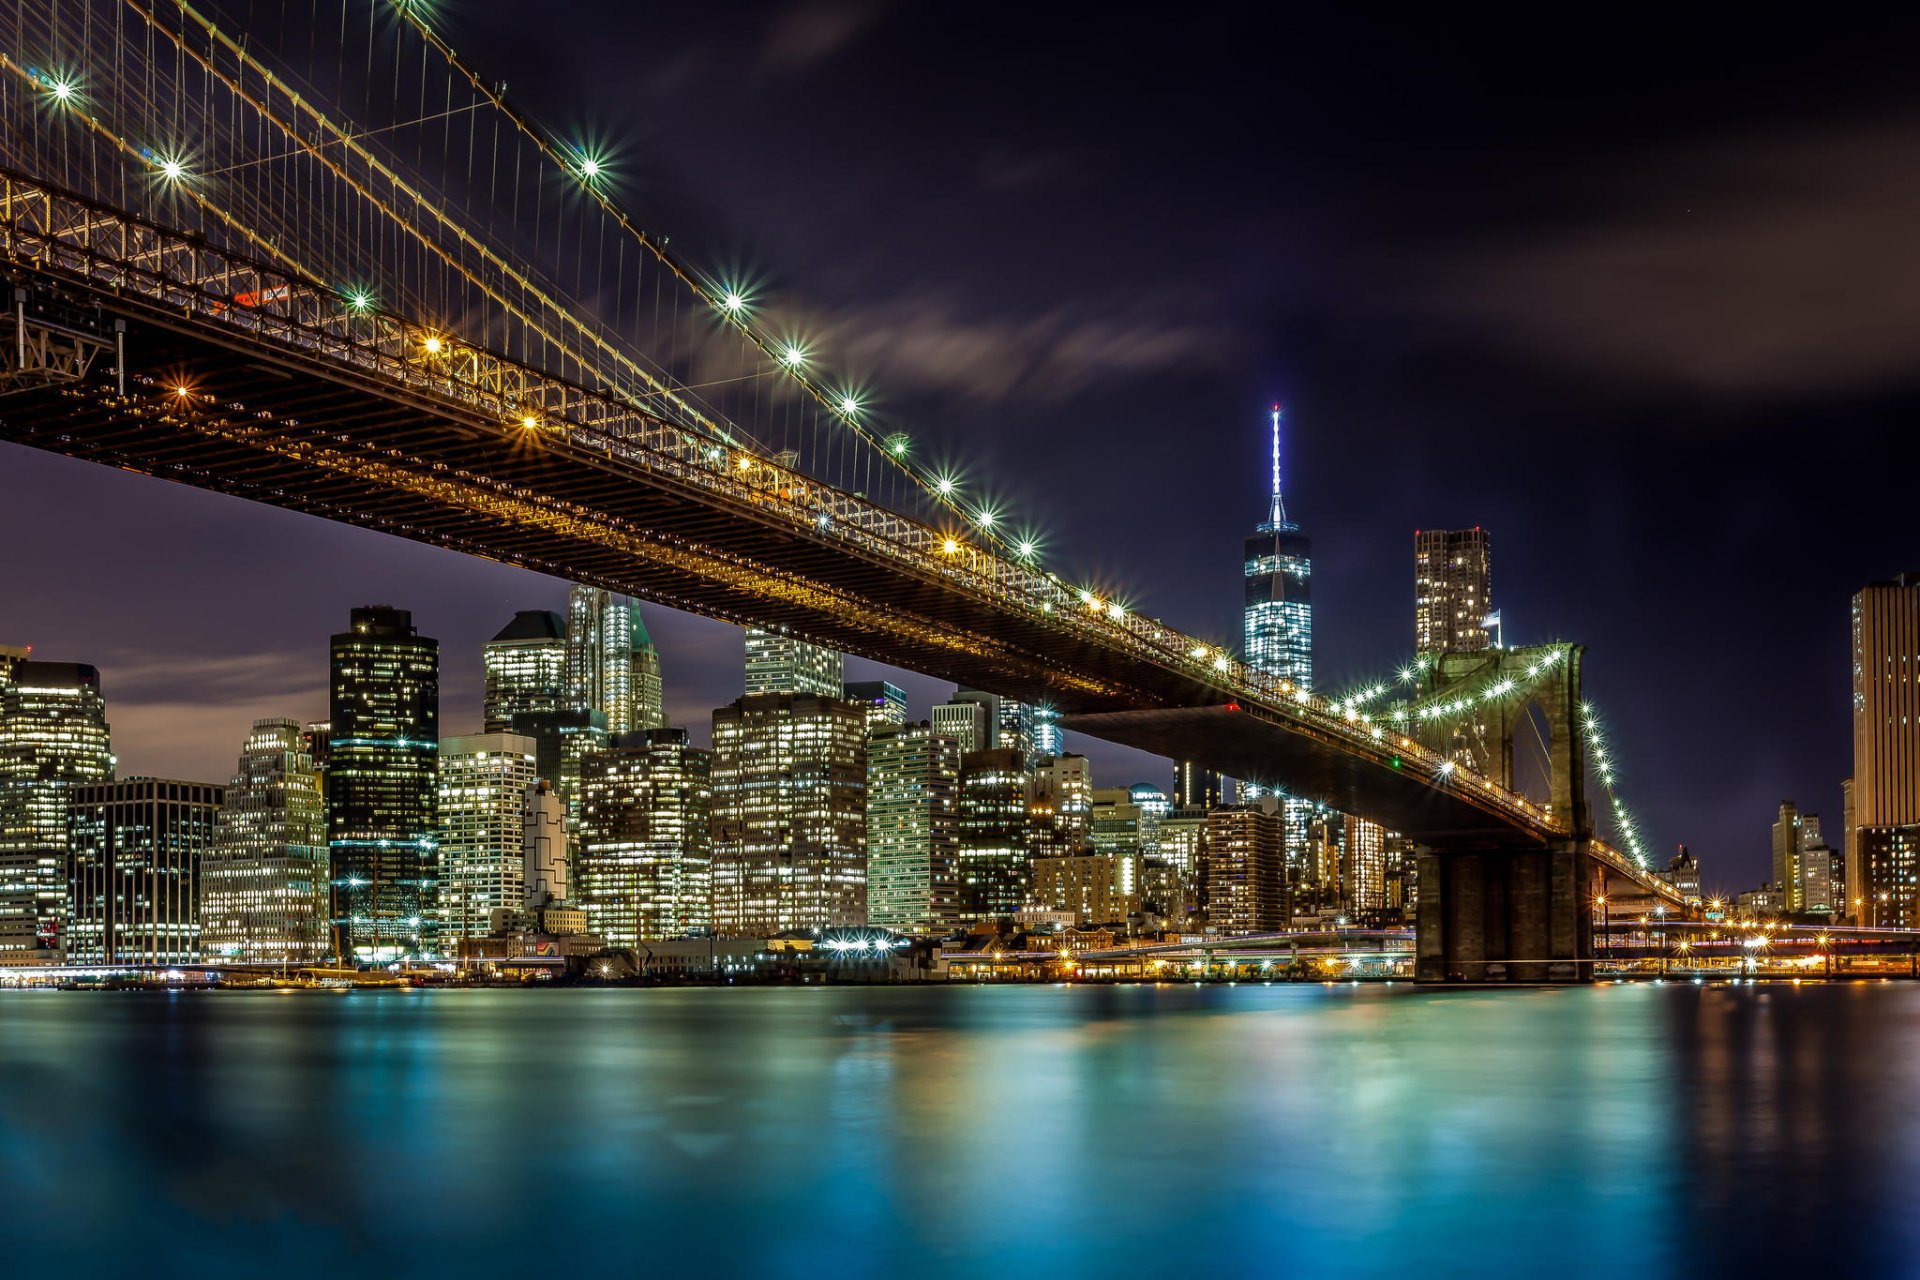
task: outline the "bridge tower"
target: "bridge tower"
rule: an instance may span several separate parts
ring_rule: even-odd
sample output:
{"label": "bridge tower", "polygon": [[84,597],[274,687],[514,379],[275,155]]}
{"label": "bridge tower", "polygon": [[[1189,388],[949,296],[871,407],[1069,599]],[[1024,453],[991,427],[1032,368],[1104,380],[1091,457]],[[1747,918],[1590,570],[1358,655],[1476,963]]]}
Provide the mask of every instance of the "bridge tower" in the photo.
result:
{"label": "bridge tower", "polygon": [[1535,763],[1544,755],[1546,802],[1563,834],[1532,836],[1510,829],[1419,846],[1416,978],[1422,982],[1521,983],[1576,982],[1591,978],[1593,957],[1592,903],[1601,883],[1591,855],[1593,828],[1585,790],[1587,762],[1584,736],[1580,730],[1582,645],[1556,645],[1428,655],[1419,702],[1443,699],[1449,689],[1512,681],[1517,696],[1482,703],[1467,719],[1414,731],[1425,744],[1513,791],[1537,790],[1540,781]]}

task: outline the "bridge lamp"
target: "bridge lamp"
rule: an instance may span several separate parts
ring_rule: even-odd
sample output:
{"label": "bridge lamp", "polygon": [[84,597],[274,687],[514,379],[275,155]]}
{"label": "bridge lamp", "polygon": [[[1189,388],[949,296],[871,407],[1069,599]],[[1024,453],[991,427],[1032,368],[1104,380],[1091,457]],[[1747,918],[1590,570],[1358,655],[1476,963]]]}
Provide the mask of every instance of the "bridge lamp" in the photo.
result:
{"label": "bridge lamp", "polygon": [[423,339],[422,346],[429,355],[439,355],[446,345],[440,337],[431,335]]}
{"label": "bridge lamp", "polygon": [[790,368],[797,369],[805,362],[806,356],[803,350],[795,344],[788,344],[780,357],[781,362]]}
{"label": "bridge lamp", "polygon": [[960,543],[956,539],[949,537],[944,540],[942,546],[942,550],[945,554],[950,555],[956,554],[960,549]]}
{"label": "bridge lamp", "polygon": [[976,522],[983,528],[991,529],[995,524],[997,517],[991,509],[983,508],[975,516]]}
{"label": "bridge lamp", "polygon": [[952,495],[955,488],[955,482],[951,476],[941,475],[936,480],[935,487],[938,493],[944,496]]}
{"label": "bridge lamp", "polygon": [[850,396],[845,396],[840,400],[839,409],[843,415],[850,416],[856,414],[861,407],[858,401]]}
{"label": "bridge lamp", "polygon": [[1213,660],[1213,665],[1215,669],[1223,672],[1229,669],[1229,659],[1224,655],[1217,655]]}
{"label": "bridge lamp", "polygon": [[160,175],[169,182],[181,182],[186,178],[187,172],[183,161],[176,156],[161,156],[157,160]]}
{"label": "bridge lamp", "polygon": [[192,388],[188,385],[183,383],[175,386],[172,390],[172,394],[176,397],[184,400],[192,396]]}
{"label": "bridge lamp", "polygon": [[1114,602],[1108,605],[1107,613],[1113,620],[1123,620],[1126,616],[1126,609],[1118,602]]}
{"label": "bridge lamp", "polygon": [[1017,552],[1023,559],[1032,559],[1037,552],[1036,544],[1031,540],[1023,540],[1017,544]]}
{"label": "bridge lamp", "polygon": [[753,462],[750,456],[742,455],[736,460],[736,469],[744,472],[752,468]]}
{"label": "bridge lamp", "polygon": [[909,450],[910,444],[908,437],[903,434],[897,434],[888,438],[887,444],[888,450],[896,457],[905,456]]}
{"label": "bridge lamp", "polygon": [[738,292],[728,291],[721,299],[721,308],[730,315],[738,316],[744,309],[746,304],[744,299]]}
{"label": "bridge lamp", "polygon": [[44,80],[45,90],[54,100],[63,104],[70,102],[78,96],[78,84],[70,77],[62,75],[51,75]]}
{"label": "bridge lamp", "polygon": [[525,429],[530,431],[538,428],[539,424],[539,420],[535,415],[528,414],[521,418],[520,425]]}
{"label": "bridge lamp", "polygon": [[363,313],[370,309],[373,303],[373,298],[371,294],[363,290],[355,290],[348,293],[345,299],[350,309],[357,313]]}
{"label": "bridge lamp", "polygon": [[1207,656],[1207,648],[1203,645],[1199,645],[1190,650],[1189,657],[1196,659],[1205,659]]}

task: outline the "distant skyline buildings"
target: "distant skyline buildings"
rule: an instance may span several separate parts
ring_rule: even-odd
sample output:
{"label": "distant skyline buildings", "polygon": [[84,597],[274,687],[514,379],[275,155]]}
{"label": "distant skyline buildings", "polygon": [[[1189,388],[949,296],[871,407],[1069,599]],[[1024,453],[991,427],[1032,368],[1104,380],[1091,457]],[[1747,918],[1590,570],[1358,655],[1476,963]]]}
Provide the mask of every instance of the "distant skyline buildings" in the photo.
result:
{"label": "distant skyline buildings", "polygon": [[571,705],[568,666],[567,619],[552,610],[521,610],[483,646],[484,699],[482,733],[511,732],[515,715],[558,712]]}
{"label": "distant skyline buildings", "polygon": [[65,943],[67,963],[75,964],[183,965],[201,960],[199,882],[203,859],[212,848],[223,802],[221,787],[186,781],[139,777],[74,786],[68,801],[69,846],[67,895],[71,911]]}
{"label": "distant skyline buildings", "polygon": [[877,725],[867,740],[868,919],[870,924],[908,932],[930,932],[963,924],[958,866],[960,750],[958,742],[926,721],[910,725]]}
{"label": "distant skyline buildings", "polygon": [[112,780],[116,766],[99,671],[89,664],[32,661],[24,649],[0,650],[0,953],[50,951],[60,946],[68,896],[69,806],[72,788]]}
{"label": "distant skyline buildings", "polygon": [[586,914],[589,930],[613,946],[635,946],[646,941],[678,937],[712,924],[713,852],[711,829],[713,802],[713,753],[692,745],[685,729],[665,728],[615,736],[607,748],[587,758],[582,785],[581,819],[575,843],[576,899]]}
{"label": "distant skyline buildings", "polygon": [[344,953],[371,961],[433,952],[438,851],[439,653],[438,641],[418,634],[409,612],[385,605],[352,609],[349,629],[331,637],[329,696],[330,746],[327,781],[329,840],[339,935]]}
{"label": "distant skyline buildings", "polygon": [[1473,652],[1487,648],[1494,640],[1488,624],[1493,612],[1491,597],[1490,538],[1483,528],[1416,531],[1414,537],[1414,645],[1416,653]]}
{"label": "distant skyline buildings", "polygon": [[1920,573],[1903,573],[1890,580],[1870,583],[1854,596],[1851,604],[1852,664],[1853,772],[1847,789],[1846,884],[1855,912],[1864,923],[1903,927],[1920,926]]}
{"label": "distant skyline buildings", "polygon": [[301,723],[290,718],[256,720],[242,747],[235,772],[224,792],[211,846],[202,857],[199,878],[200,949],[204,957],[260,963],[313,963],[331,955],[329,851],[325,805],[314,760],[306,747]]}
{"label": "distant skyline buildings", "polygon": [[538,780],[535,739],[505,732],[445,737],[440,741],[437,802],[439,826],[437,909],[442,950],[453,954],[460,942],[488,933],[494,910],[521,908],[525,898],[525,831],[531,793]]}
{"label": "distant skyline buildings", "polygon": [[839,653],[792,636],[747,627],[744,632],[745,662],[744,693],[748,696],[769,693],[792,694],[838,699],[845,693],[844,659]]}

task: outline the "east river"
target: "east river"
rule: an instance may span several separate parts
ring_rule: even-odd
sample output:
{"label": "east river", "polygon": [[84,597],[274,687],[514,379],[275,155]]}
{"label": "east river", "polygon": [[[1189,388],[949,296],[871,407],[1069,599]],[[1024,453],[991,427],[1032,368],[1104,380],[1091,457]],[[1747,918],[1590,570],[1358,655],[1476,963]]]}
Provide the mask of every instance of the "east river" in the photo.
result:
{"label": "east river", "polygon": [[9,1275],[184,1277],[739,1277],[1002,1276],[1015,1280],[1212,1276],[1680,1276],[1920,1273],[1920,984],[1868,983],[1828,987],[1643,985],[1502,993],[1432,993],[1396,986],[1156,986],[221,993],[0,993],[0,1252]]}

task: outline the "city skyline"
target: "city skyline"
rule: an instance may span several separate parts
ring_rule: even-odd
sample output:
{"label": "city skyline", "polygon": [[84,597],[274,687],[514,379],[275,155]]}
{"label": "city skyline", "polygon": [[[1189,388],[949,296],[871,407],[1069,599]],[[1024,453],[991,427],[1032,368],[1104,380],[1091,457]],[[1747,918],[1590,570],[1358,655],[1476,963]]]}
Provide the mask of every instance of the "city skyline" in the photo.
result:
{"label": "city skyline", "polygon": [[[1777,279],[1759,251],[1766,230],[1831,225],[1878,194],[1876,174],[1893,166],[1828,162],[1811,168],[1803,205],[1768,195],[1774,151],[1805,160],[1810,132],[1852,157],[1892,146],[1852,95],[1899,84],[1885,47],[1862,33],[1805,36],[1764,21],[1736,34],[1751,59],[1689,57],[1720,45],[1718,25],[1688,19],[1660,52],[1611,33],[1564,72],[1577,83],[1610,82],[1622,57],[1643,68],[1641,95],[1623,112],[1608,95],[1560,95],[1525,116],[1486,116],[1458,76],[1525,93],[1539,72],[1506,55],[1512,36],[1485,32],[1461,68],[1409,59],[1394,31],[1355,17],[1295,20],[1344,53],[1331,64],[1229,78],[1221,90],[1210,50],[1188,34],[1155,49],[1169,81],[1211,91],[1114,105],[1113,133],[1192,140],[1173,162],[1180,179],[1136,199],[1119,155],[1075,128],[1087,85],[1031,70],[1032,47],[969,48],[1019,91],[966,126],[916,134],[895,189],[863,188],[858,216],[826,172],[802,164],[813,121],[833,121],[853,146],[900,150],[901,124],[858,108],[881,85],[909,101],[936,100],[959,89],[950,68],[902,79],[926,18],[863,9],[856,21],[769,9],[744,24],[765,43],[739,95],[671,133],[614,140],[622,179],[646,183],[646,204],[713,262],[736,261],[808,301],[822,330],[872,368],[895,410],[1044,518],[1066,564],[1127,586],[1136,606],[1225,641],[1237,634],[1234,550],[1265,489],[1264,424],[1251,410],[1277,400],[1288,406],[1290,514],[1314,531],[1320,685],[1388,672],[1406,655],[1405,543],[1412,529],[1484,525],[1499,539],[1508,642],[1576,638],[1591,645],[1594,700],[1609,711],[1624,782],[1658,850],[1686,841],[1708,859],[1709,877],[1763,875],[1766,818],[1783,794],[1838,814],[1848,732],[1844,603],[1860,584],[1910,569],[1900,561],[1898,468],[1881,465],[1910,411],[1905,367],[1839,340],[1820,310],[1781,285],[1751,325],[1684,311],[1711,354],[1678,365],[1666,346],[1634,341],[1646,311],[1624,305],[1649,289],[1637,275],[1610,293],[1577,252],[1588,226],[1597,243],[1635,253],[1650,278],[1697,257],[1722,282]],[[558,609],[555,582],[8,448],[0,530],[10,546],[58,545],[0,568],[11,642],[103,667],[129,745],[128,769],[219,777],[236,721],[316,713],[298,652],[317,619],[390,598],[429,620],[450,649],[449,708],[474,647],[518,608]],[[1801,618],[1790,637],[1761,620],[1776,606],[1761,574],[1680,572],[1674,566],[1730,565],[1767,526],[1756,496],[1798,480],[1800,433],[1818,423],[1827,465],[1861,485],[1846,521],[1808,521],[1777,551]],[[558,35],[503,25],[484,12],[461,15],[461,43],[479,62],[514,67],[516,98],[580,101],[583,77],[598,54],[524,58]],[[673,721],[695,727],[721,703],[729,644],[711,624],[662,615]],[[1561,180],[1517,166],[1484,165],[1457,175],[1432,169],[1463,137],[1520,154],[1566,135],[1607,198],[1590,207]],[[1142,225],[1161,227],[1191,255],[1178,274],[1150,265],[1145,287],[1103,311],[1104,263],[1130,258]],[[663,15],[651,56],[659,66],[695,65],[714,56],[716,17]],[[612,121],[646,119],[663,89],[658,81],[586,74]],[[1699,120],[1676,154],[1720,156],[1675,189],[1668,156],[1643,140],[1663,111]],[[1530,253],[1569,287],[1541,325],[1513,326]],[[180,605],[215,582],[246,581],[253,601],[245,629]],[[1293,176],[1245,163],[1253,121],[1313,119],[1325,142],[1291,124],[1266,144]],[[1342,74],[1368,69],[1387,91],[1337,113],[1319,110]],[[1850,238],[1834,288],[1860,283],[1880,224]],[[1158,781],[1158,766],[1088,743],[1107,775]],[[1777,684],[1779,700],[1731,699],[1689,673],[1709,661],[1729,689]],[[1769,50],[1792,48],[1801,71],[1789,87],[1757,71]],[[1794,105],[1846,92],[1811,124],[1779,124]],[[817,24],[832,37],[789,62],[775,52]],[[1335,160],[1351,143],[1381,158],[1357,176]],[[78,573],[104,588],[49,608]],[[908,683],[917,706],[938,691],[879,669],[850,671]],[[72,511],[114,511],[121,525],[60,519]],[[123,527],[138,525],[147,562],[128,557]],[[1478,223],[1499,196],[1500,226],[1491,240]],[[1425,282],[1426,293],[1395,292],[1382,276]],[[1054,207],[1129,212],[1063,220]],[[957,237],[949,208],[967,207],[971,234]],[[1564,488],[1536,484],[1538,471],[1556,467]],[[1713,218],[1740,232],[1703,238]]]}

